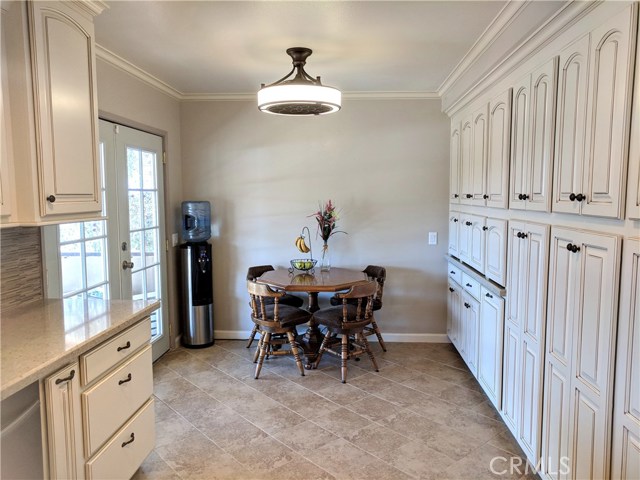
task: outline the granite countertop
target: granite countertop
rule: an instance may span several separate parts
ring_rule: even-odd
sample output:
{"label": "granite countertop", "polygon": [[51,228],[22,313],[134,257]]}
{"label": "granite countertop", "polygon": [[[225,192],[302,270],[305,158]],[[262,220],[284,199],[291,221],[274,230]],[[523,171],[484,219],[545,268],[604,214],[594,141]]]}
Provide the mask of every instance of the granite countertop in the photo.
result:
{"label": "granite countertop", "polygon": [[0,399],[4,399],[28,385],[53,373],[64,366],[78,359],[77,357],[149,315],[160,306],[160,301],[81,299],[50,299],[31,303],[2,311],[0,318]]}

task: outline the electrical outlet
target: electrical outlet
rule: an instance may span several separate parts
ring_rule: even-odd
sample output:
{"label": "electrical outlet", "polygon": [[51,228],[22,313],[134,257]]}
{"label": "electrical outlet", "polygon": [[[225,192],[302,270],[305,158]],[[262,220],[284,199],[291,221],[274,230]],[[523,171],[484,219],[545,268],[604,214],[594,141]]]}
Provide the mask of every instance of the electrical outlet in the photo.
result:
{"label": "electrical outlet", "polygon": [[178,233],[173,233],[171,237],[172,241],[172,246],[174,247],[178,245],[179,238]]}
{"label": "electrical outlet", "polygon": [[431,245],[436,245],[437,243],[437,232],[429,232],[428,235],[428,244]]}

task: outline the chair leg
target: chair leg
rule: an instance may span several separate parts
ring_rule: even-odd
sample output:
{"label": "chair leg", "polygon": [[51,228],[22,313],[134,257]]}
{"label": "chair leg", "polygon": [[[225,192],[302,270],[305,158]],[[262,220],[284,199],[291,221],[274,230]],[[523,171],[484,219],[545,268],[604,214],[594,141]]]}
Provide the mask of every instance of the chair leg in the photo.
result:
{"label": "chair leg", "polygon": [[323,340],[317,355],[316,360],[313,366],[314,369],[317,369],[323,354],[332,335],[332,333],[331,332],[327,332]]}
{"label": "chair leg", "polygon": [[267,353],[269,346],[271,334],[268,332],[266,332],[261,339],[260,354],[256,368],[255,375],[254,379],[258,379],[263,363],[265,357]]}
{"label": "chair leg", "polygon": [[349,338],[348,334],[342,334],[341,357],[341,369],[342,383],[346,383],[347,371],[347,364],[349,344]]}
{"label": "chair leg", "polygon": [[262,346],[262,345],[264,338],[264,333],[260,338],[254,354],[253,363],[256,363],[258,359]]}
{"label": "chair leg", "polygon": [[372,351],[371,350],[368,340],[366,339],[366,335],[362,334],[360,334],[363,345],[377,373],[379,370],[378,366]]}
{"label": "chair leg", "polygon": [[377,324],[373,318],[372,317],[371,324],[378,339],[379,343],[382,348],[382,349],[385,353],[387,351],[385,343],[382,337],[381,332]]}
{"label": "chair leg", "polygon": [[287,337],[289,341],[294,358],[302,377],[305,376],[304,367],[300,359],[299,350],[295,341],[295,335],[291,332],[287,332]]}
{"label": "chair leg", "polygon": [[253,341],[258,330],[258,328],[257,324],[254,324],[254,326],[248,340],[248,342],[246,346],[246,348],[250,348]]}

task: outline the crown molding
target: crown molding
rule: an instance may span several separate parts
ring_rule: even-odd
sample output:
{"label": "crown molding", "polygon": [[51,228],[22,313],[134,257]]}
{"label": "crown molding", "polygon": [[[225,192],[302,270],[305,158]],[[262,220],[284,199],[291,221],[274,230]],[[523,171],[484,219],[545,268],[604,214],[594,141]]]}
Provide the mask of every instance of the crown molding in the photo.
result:
{"label": "crown molding", "polygon": [[[98,58],[115,67],[133,76],[148,85],[166,94],[174,99],[181,101],[254,101],[256,97],[256,93],[183,93],[102,46],[96,43],[96,54]],[[406,99],[441,99],[437,91],[425,91],[423,92],[343,92],[342,96],[346,99],[387,99],[391,100]]]}
{"label": "crown molding", "polygon": [[86,13],[93,17],[97,16],[105,10],[109,8],[106,2],[99,0],[74,0],[69,2],[69,4],[77,9]]}
{"label": "crown molding", "polygon": [[129,74],[148,85],[177,100],[182,100],[185,95],[166,83],[150,74],[121,57],[100,45],[96,43],[96,56],[107,63]]}
{"label": "crown molding", "polygon": [[448,90],[486,51],[524,10],[532,0],[526,0],[520,2],[510,1],[504,6],[472,46],[445,79],[437,90],[437,93],[440,98],[444,96]]}

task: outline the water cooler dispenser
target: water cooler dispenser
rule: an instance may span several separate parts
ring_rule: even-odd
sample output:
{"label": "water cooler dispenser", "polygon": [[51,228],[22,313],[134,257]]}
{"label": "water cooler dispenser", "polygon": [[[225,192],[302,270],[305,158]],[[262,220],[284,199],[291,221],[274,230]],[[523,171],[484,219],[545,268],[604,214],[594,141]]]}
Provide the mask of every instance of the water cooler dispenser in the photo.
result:
{"label": "water cooler dispenser", "polygon": [[185,243],[181,244],[182,298],[182,343],[185,347],[200,348],[209,346],[214,343],[213,316],[212,262],[211,246],[207,241],[210,237],[210,202],[194,201],[182,202],[182,236]]}

